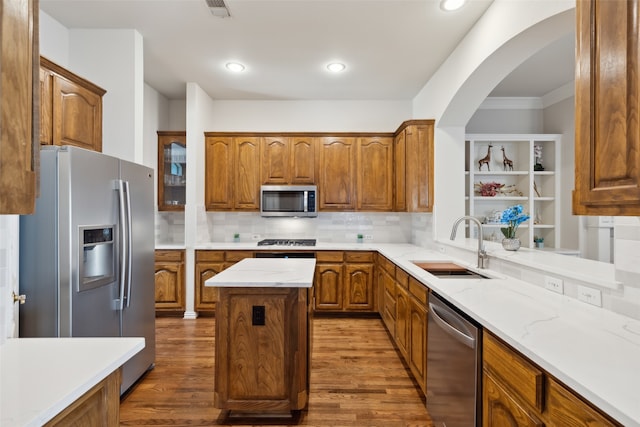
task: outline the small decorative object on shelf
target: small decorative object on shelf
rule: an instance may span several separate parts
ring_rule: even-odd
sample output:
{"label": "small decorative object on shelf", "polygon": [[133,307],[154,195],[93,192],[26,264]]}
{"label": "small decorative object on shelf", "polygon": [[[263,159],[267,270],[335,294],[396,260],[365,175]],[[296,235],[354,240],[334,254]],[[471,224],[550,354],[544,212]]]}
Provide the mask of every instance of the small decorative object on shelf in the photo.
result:
{"label": "small decorative object on shelf", "polygon": [[481,170],[483,164],[487,164],[487,170],[491,171],[490,170],[491,153],[492,143],[488,145],[487,155],[484,157],[478,160],[479,169],[477,170]]}
{"label": "small decorative object on shelf", "polygon": [[527,214],[523,213],[523,206],[519,204],[506,209],[502,212],[501,219],[501,223],[508,225],[500,229],[505,237],[502,242],[503,248],[506,250],[517,251],[520,247],[520,241],[516,236],[516,232],[519,225],[530,218]]}
{"label": "small decorative object on shelf", "polygon": [[543,248],[544,248],[544,238],[536,235],[534,238],[535,247],[540,249]]}
{"label": "small decorative object on shelf", "polygon": [[534,145],[534,156],[535,158],[534,171],[543,171],[545,170],[542,164],[542,149],[543,149],[542,145]]}
{"label": "small decorative object on shelf", "polygon": [[501,183],[495,182],[484,183],[480,181],[480,182],[474,184],[475,192],[480,195],[484,197],[505,196],[511,196],[522,197],[523,193],[517,189],[516,184],[506,185]]}
{"label": "small decorative object on shelf", "polygon": [[503,147],[502,145],[501,150],[503,154],[503,163],[504,171],[506,171],[508,166],[510,171],[513,171],[513,162],[510,158],[509,160],[506,155],[504,145]]}

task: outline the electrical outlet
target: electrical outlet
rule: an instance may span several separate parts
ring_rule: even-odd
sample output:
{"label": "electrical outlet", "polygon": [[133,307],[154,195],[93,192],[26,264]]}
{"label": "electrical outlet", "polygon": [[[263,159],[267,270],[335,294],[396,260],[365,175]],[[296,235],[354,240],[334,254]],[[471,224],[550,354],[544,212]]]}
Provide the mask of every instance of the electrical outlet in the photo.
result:
{"label": "electrical outlet", "polygon": [[443,254],[446,253],[446,248],[443,246],[438,246],[438,251]]}
{"label": "electrical outlet", "polygon": [[548,276],[545,276],[545,288],[554,292],[561,294],[563,294],[563,280],[561,279],[556,278]]}
{"label": "electrical outlet", "polygon": [[257,241],[261,239],[261,235],[259,234],[252,234],[252,239],[253,241]]}
{"label": "electrical outlet", "polygon": [[373,239],[373,235],[369,234],[365,234],[364,236],[364,240],[367,241],[372,241]]}
{"label": "electrical outlet", "polygon": [[579,300],[596,306],[601,307],[602,305],[601,291],[599,290],[584,286],[579,285],[577,286],[578,292],[578,298]]}

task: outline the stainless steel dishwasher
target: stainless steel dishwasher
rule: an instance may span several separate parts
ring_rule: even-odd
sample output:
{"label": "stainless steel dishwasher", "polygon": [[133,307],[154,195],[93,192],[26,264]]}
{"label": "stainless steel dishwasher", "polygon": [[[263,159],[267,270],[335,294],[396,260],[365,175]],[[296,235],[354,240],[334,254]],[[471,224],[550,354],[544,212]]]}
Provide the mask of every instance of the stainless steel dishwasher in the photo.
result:
{"label": "stainless steel dishwasher", "polygon": [[440,427],[472,427],[481,425],[480,373],[481,369],[481,330],[478,325],[451,305],[432,292],[429,296],[427,339],[427,385],[426,406],[435,426]]}

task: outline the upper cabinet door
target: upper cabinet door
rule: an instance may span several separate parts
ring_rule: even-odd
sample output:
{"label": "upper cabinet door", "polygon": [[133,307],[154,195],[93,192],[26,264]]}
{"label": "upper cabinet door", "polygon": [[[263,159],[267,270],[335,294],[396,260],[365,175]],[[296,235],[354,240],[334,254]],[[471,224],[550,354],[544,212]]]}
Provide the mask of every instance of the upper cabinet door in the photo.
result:
{"label": "upper cabinet door", "polygon": [[0,214],[32,214],[35,208],[37,151],[38,125],[38,103],[40,92],[38,88],[38,0],[17,1],[13,0],[0,0],[0,69],[2,73],[0,86]]}
{"label": "upper cabinet door", "polygon": [[76,146],[98,152],[102,151],[102,98],[106,91],[85,79],[41,56],[40,61],[40,92],[41,96],[40,117],[40,144],[67,145]]}
{"label": "upper cabinet door", "polygon": [[207,210],[232,210],[233,206],[234,149],[232,137],[205,136],[205,206]]}
{"label": "upper cabinet door", "polygon": [[639,39],[640,7],[638,0],[619,1],[577,0],[576,79],[575,190],[573,196],[573,213],[580,215],[640,215],[640,137],[638,105],[640,101]]}
{"label": "upper cabinet door", "polygon": [[356,156],[355,139],[351,137],[324,137],[320,139],[319,180],[319,209],[324,210],[354,210],[356,206],[355,193],[355,180]]}
{"label": "upper cabinet door", "polygon": [[357,210],[384,211],[393,211],[393,170],[394,162],[392,137],[370,137],[368,138],[359,138],[357,146],[357,172],[355,178],[357,182]]}
{"label": "upper cabinet door", "polygon": [[235,177],[234,183],[235,187],[234,196],[234,209],[239,210],[259,210],[260,186],[260,138],[256,137],[240,137],[234,139],[234,150],[235,164],[233,173]]}
{"label": "upper cabinet door", "polygon": [[158,211],[183,211],[186,200],[186,173],[187,169],[186,158],[186,131],[158,131],[158,167],[157,171],[158,179]]}
{"label": "upper cabinet door", "polygon": [[316,156],[316,147],[314,138],[309,136],[295,136],[291,138],[291,184],[316,184],[315,170]]}
{"label": "upper cabinet door", "polygon": [[261,161],[263,173],[262,184],[284,185],[289,183],[291,174],[290,153],[291,148],[289,139],[285,137],[263,137],[262,163]]}

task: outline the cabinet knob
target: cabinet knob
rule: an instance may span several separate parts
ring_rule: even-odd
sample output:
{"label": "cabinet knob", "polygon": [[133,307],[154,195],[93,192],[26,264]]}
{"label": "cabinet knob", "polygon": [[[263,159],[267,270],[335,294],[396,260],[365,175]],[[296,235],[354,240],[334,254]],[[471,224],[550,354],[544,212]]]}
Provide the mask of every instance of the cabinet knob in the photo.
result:
{"label": "cabinet knob", "polygon": [[26,295],[23,294],[19,295],[12,291],[13,302],[19,302],[20,304],[24,304],[26,301]]}

